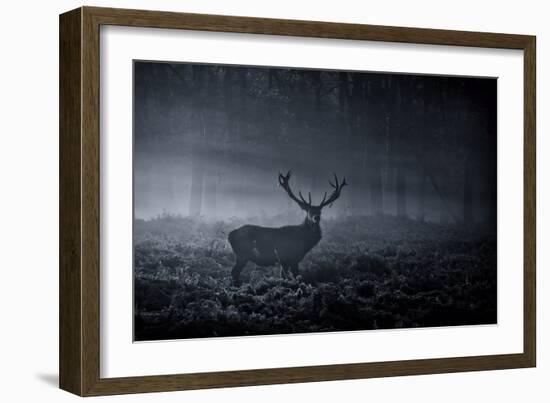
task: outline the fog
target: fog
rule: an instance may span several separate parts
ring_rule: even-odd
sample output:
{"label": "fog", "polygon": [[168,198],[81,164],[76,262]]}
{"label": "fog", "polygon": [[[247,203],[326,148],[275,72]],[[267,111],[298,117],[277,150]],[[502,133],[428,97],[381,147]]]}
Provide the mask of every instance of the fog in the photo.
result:
{"label": "fog", "polygon": [[310,193],[317,205],[331,188],[328,182],[335,173],[349,183],[332,207],[324,209],[322,218],[355,215],[392,215],[437,222],[496,222],[496,79],[391,74],[168,63],[136,61],[134,67],[134,201],[136,218],[150,218],[165,214],[201,216],[208,220],[301,214],[298,207],[277,184],[278,173],[292,171],[291,186],[295,192]]}

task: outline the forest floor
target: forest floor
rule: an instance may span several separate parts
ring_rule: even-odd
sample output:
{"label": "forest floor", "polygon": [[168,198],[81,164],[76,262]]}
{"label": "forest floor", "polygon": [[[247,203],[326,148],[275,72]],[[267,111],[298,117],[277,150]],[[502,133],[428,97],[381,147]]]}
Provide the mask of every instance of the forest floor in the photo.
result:
{"label": "forest floor", "polygon": [[228,222],[209,223],[205,220],[164,215],[147,221],[136,220],[134,231],[135,341],[210,337],[380,329],[485,324],[496,323],[497,305],[496,235],[484,235],[480,228],[426,223],[392,217],[354,217],[321,221],[324,239],[300,262],[300,275],[293,279],[281,279],[279,267],[261,268],[249,263],[241,275],[243,283],[240,287],[232,287],[230,273],[235,258],[226,239],[229,232],[246,222],[235,219]]}

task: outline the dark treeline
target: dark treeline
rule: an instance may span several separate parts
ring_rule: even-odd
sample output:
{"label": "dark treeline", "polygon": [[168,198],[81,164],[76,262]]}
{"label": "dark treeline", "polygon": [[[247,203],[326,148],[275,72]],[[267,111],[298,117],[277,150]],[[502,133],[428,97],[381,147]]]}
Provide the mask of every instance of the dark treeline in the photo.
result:
{"label": "dark treeline", "polygon": [[496,79],[372,73],[149,62],[135,62],[134,146],[135,204],[137,218],[149,218],[162,212],[218,218],[257,216],[273,216],[296,208],[276,185],[277,172],[292,169],[296,188],[311,192],[317,202],[328,188],[327,180],[333,171],[345,177],[350,184],[344,196],[328,215],[393,215],[445,223],[484,222],[494,225],[496,219]]}

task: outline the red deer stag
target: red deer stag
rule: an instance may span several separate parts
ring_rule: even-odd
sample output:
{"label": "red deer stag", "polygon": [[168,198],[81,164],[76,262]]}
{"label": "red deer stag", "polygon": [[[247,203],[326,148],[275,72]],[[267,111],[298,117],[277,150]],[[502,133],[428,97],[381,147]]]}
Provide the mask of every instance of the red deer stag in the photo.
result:
{"label": "red deer stag", "polygon": [[236,256],[236,262],[232,270],[233,285],[240,286],[240,273],[249,260],[260,266],[272,266],[280,263],[282,269],[281,274],[285,278],[290,270],[295,277],[298,273],[298,265],[303,258],[320,240],[322,235],[320,225],[321,210],[338,199],[343,187],[347,185],[345,179],[340,183],[335,173],[334,182],[328,181],[334,190],[328,198],[326,191],[320,204],[316,206],[312,204],[310,192],[307,202],[300,191],[298,199],[291,189],[289,183],[291,173],[290,171],[285,175],[279,174],[278,180],[280,185],[286,192],[291,199],[297,203],[300,208],[307,213],[304,222],[299,225],[292,225],[275,228],[264,227],[253,225],[245,225],[229,233],[228,240]]}

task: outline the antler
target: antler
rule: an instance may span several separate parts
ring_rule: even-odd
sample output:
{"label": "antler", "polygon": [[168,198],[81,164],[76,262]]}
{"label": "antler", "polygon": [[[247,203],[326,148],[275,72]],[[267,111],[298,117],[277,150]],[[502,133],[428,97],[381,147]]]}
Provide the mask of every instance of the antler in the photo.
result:
{"label": "antler", "polygon": [[[289,180],[291,176],[291,171],[288,171],[286,175],[279,173],[278,181],[280,186],[285,190],[289,197],[297,203],[302,209],[307,210],[312,207],[312,201],[310,191],[308,194],[308,200],[307,202],[300,191],[298,192],[299,198],[295,196],[289,185]],[[328,205],[330,205],[340,197],[341,190],[347,185],[345,177],[343,179],[342,183],[339,182],[338,177],[334,173],[334,184],[329,179],[329,183],[334,190],[330,196],[327,201],[327,192],[325,192],[323,199],[318,207],[322,208]]]}
{"label": "antler", "polygon": [[292,191],[289,184],[289,180],[291,175],[291,171],[288,171],[286,175],[279,173],[278,181],[280,186],[285,190],[289,197],[297,203],[302,209],[306,210],[311,207],[311,193],[309,193],[308,198],[309,198],[309,202],[306,201],[302,195],[301,191],[299,191],[299,195],[300,199],[297,198]]}
{"label": "antler", "polygon": [[334,183],[332,183],[329,179],[329,184],[335,189],[328,199],[327,201],[326,199],[327,193],[325,192],[323,199],[319,206],[321,208],[326,207],[324,206],[330,205],[340,197],[340,194],[343,187],[347,185],[345,177],[343,179],[342,183],[340,184],[337,176],[334,173]]}

